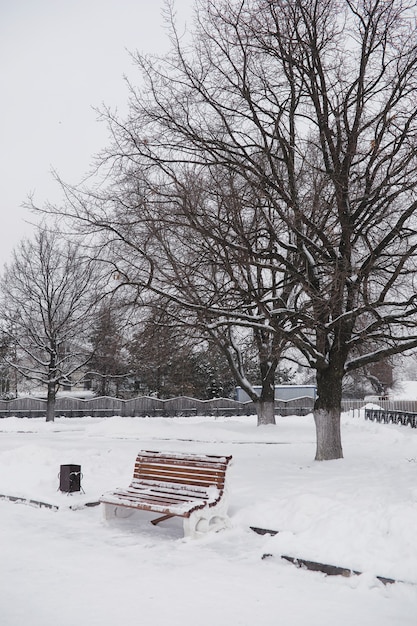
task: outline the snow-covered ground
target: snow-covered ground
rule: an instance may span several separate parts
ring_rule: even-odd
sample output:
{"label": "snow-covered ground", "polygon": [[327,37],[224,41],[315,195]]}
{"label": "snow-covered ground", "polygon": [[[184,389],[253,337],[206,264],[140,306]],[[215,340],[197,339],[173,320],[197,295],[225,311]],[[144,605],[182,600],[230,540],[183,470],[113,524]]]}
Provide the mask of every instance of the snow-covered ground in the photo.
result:
{"label": "snow-covered ground", "polygon": [[[185,626],[278,626],[396,626],[417,624],[417,429],[368,422],[357,416],[343,416],[344,460],[314,463],[315,439],[312,416],[277,418],[277,426],[257,427],[255,418],[160,418],[58,419],[51,425],[40,419],[0,419],[0,494],[37,500],[59,505],[59,511],[0,500],[0,626],[112,626],[126,624]],[[129,484],[136,454],[143,449],[234,455],[229,473],[231,529],[196,540],[183,538],[180,520],[171,520],[154,527],[149,522],[149,514],[138,512],[133,517],[104,523],[99,507],[70,509],[75,505],[96,500],[104,491]],[[362,571],[362,576],[335,577],[300,569],[279,557],[283,554]],[[57,491],[60,464],[81,464],[85,494],[66,495]],[[249,526],[280,530],[275,537],[255,534]],[[384,586],[377,575],[406,581]]]}

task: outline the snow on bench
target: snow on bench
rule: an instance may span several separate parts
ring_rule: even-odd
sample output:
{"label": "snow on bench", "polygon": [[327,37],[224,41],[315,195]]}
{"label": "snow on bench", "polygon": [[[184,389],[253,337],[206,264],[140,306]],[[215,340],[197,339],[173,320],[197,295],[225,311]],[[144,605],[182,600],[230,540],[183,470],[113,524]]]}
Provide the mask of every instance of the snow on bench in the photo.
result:
{"label": "snow on bench", "polygon": [[211,530],[218,530],[228,526],[226,488],[226,471],[232,456],[202,455],[148,451],[140,451],[136,459],[132,481],[127,489],[120,489],[104,494],[100,499],[106,520],[117,515],[119,508],[145,510],[162,514],[151,522],[155,524],[175,516],[184,518],[184,535],[195,537]]}

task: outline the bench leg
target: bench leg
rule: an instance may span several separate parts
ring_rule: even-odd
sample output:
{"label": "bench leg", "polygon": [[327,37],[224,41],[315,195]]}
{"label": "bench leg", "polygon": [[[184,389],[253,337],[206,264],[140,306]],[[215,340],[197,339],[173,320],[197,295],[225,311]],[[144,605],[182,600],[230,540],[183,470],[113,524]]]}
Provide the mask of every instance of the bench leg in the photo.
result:
{"label": "bench leg", "polygon": [[112,505],[105,503],[102,502],[100,506],[101,508],[102,515],[104,520],[108,520],[114,517],[114,511],[115,507]]}
{"label": "bench leg", "polygon": [[155,519],[151,520],[151,524],[155,525],[159,524],[159,523],[172,518],[175,515],[171,514],[167,514],[165,515],[164,515]]}
{"label": "bench leg", "polygon": [[226,513],[223,509],[211,508],[207,507],[206,509],[198,510],[191,513],[190,517],[184,519],[183,525],[184,529],[184,537],[197,538],[203,536],[208,533],[217,532],[231,527],[231,523]]}
{"label": "bench leg", "polygon": [[106,520],[117,518],[127,518],[133,515],[134,509],[127,507],[122,507],[107,503],[101,503],[103,518]]}

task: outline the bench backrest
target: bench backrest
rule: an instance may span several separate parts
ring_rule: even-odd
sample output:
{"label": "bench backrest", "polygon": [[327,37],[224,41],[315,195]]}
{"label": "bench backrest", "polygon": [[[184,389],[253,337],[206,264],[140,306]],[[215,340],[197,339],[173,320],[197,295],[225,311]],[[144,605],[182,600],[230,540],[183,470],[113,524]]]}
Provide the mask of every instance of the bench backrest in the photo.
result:
{"label": "bench backrest", "polygon": [[135,464],[133,480],[170,483],[207,488],[214,485],[221,491],[224,487],[226,470],[232,456],[199,455],[178,453],[170,453],[150,451],[142,451],[138,454]]}

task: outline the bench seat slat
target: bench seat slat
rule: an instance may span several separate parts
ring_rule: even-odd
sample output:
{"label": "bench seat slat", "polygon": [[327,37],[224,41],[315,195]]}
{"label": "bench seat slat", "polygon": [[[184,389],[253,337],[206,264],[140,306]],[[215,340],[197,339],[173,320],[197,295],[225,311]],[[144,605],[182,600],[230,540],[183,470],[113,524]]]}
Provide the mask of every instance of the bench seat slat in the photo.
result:
{"label": "bench seat slat", "polygon": [[155,500],[162,499],[169,500],[173,502],[191,502],[204,500],[208,502],[212,501],[216,501],[219,495],[219,491],[214,487],[209,490],[195,490],[191,491],[186,487],[179,489],[165,488],[162,484],[159,488],[146,485],[141,486],[137,485],[134,488],[130,487],[126,490],[120,489],[114,491],[112,495],[119,497],[120,496],[132,498]]}
{"label": "bench seat slat", "polygon": [[[130,500],[131,502],[136,501],[163,502],[175,504],[193,503],[208,502],[211,500],[203,497],[185,498],[178,497],[174,494],[165,493],[146,493],[126,491],[119,490],[110,495],[110,500],[112,495],[117,498],[125,498]],[[212,499],[213,503],[216,500]]]}
{"label": "bench seat slat", "polygon": [[211,465],[203,464],[205,465],[191,464],[184,463],[182,466],[177,463],[161,463],[158,459],[153,462],[147,459],[146,462],[138,460],[135,466],[140,472],[148,470],[152,471],[155,469],[161,471],[187,473],[206,473],[211,475],[224,472],[225,466],[221,464]]}
{"label": "bench seat slat", "polygon": [[212,485],[216,485],[219,488],[223,488],[224,484],[224,478],[220,481],[208,478],[200,479],[197,477],[190,477],[172,476],[164,474],[155,474],[149,475],[150,474],[140,477],[136,475],[132,484],[136,481],[141,481],[141,480],[158,483],[159,482],[167,482],[172,484],[185,485],[208,488]]}
{"label": "bench seat slat", "polygon": [[143,459],[146,460],[153,459],[159,462],[183,465],[186,464],[192,465],[196,464],[202,466],[205,464],[209,466],[218,465],[227,465],[230,460],[231,456],[205,455],[200,455],[196,454],[188,455],[185,453],[177,453],[145,450],[140,452],[137,457],[137,460]]}
{"label": "bench seat slat", "polygon": [[173,513],[179,516],[185,516],[192,511],[210,504],[209,500],[203,497],[190,499],[179,498],[169,494],[145,493],[119,490],[111,494],[106,494],[101,501],[110,504],[118,505],[164,513]]}
{"label": "bench seat slat", "polygon": [[192,497],[201,495],[207,497],[209,492],[214,490],[218,491],[217,485],[211,485],[208,487],[197,485],[191,485],[180,483],[176,483],[160,481],[138,480],[133,480],[128,489],[134,491],[138,490],[143,491],[143,490],[176,493],[184,495],[182,496]]}
{"label": "bench seat slat", "polygon": [[150,497],[156,494],[160,494],[161,496],[170,498],[181,501],[189,501],[203,499],[212,500],[218,497],[219,492],[213,490],[211,495],[208,491],[195,491],[191,492],[185,488],[178,490],[159,488],[161,489],[150,489],[145,487],[142,489],[136,487],[135,489],[130,488],[125,491],[133,495],[132,496],[136,494],[145,497]]}
{"label": "bench seat slat", "polygon": [[214,469],[223,467],[228,464],[227,458],[218,457],[215,459],[210,459],[209,457],[201,458],[187,458],[181,459],[175,456],[169,455],[165,457],[158,455],[153,456],[140,453],[136,460],[137,462],[148,463],[157,463],[161,465],[169,465],[182,467],[186,466],[190,467],[209,468],[214,468]]}
{"label": "bench seat slat", "polygon": [[135,472],[142,474],[157,472],[160,472],[170,474],[178,474],[191,475],[195,474],[203,476],[205,475],[210,476],[221,476],[225,470],[225,466],[218,466],[220,467],[191,465],[185,464],[181,466],[177,464],[160,463],[157,461],[153,462],[139,462],[135,464]]}

